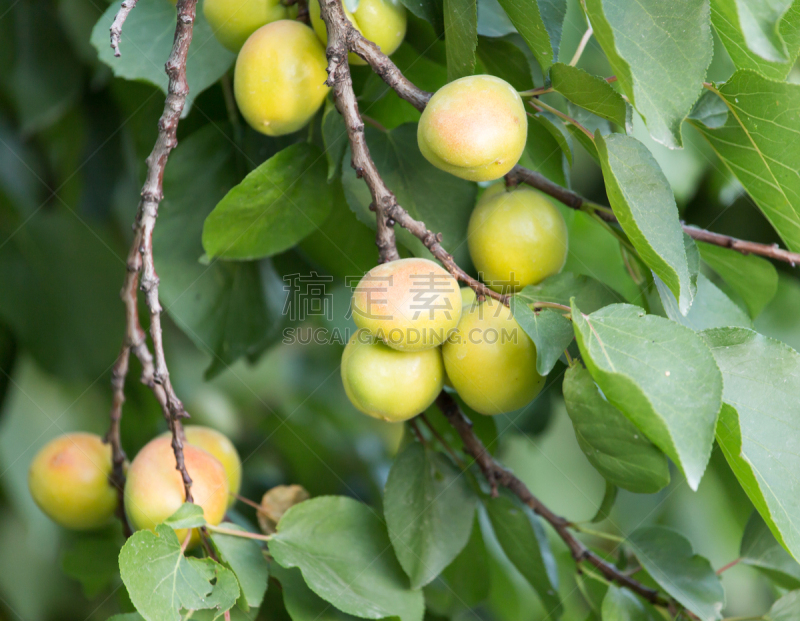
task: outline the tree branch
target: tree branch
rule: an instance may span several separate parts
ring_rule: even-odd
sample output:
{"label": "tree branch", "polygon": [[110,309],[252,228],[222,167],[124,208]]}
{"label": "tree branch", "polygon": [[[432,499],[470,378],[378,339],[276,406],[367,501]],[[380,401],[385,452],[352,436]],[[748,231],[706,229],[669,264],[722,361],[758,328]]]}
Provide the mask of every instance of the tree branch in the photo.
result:
{"label": "tree branch", "polygon": [[531,509],[549,523],[568,547],[573,558],[577,564],[586,562],[598,569],[606,579],[627,587],[653,604],[665,606],[669,603],[657,591],[646,586],[622,572],[587,548],[570,530],[570,522],[553,512],[536,497],[530,491],[524,483],[495,460],[472,430],[472,424],[464,415],[453,398],[443,390],[436,399],[436,404],[461,437],[465,452],[473,457],[492,488],[492,495],[497,496],[497,486],[503,486],[514,494]]}
{"label": "tree branch", "polygon": [[124,0],[121,5],[110,28],[110,44],[115,56],[119,57],[121,54],[119,47],[121,36],[123,26],[129,14],[137,4],[137,0]]}
{"label": "tree branch", "polygon": [[[407,101],[420,111],[424,110],[432,94],[419,88],[406,78],[389,57],[382,53],[378,47],[352,28],[347,38],[348,48],[365,60],[380,77],[403,99]],[[800,264],[800,253],[791,252],[772,245],[746,241],[683,224],[683,230],[692,238],[747,254],[753,254],[789,263],[793,266]],[[584,206],[593,207],[595,204],[579,195],[552,182],[536,172],[517,165],[505,176],[511,184],[522,182],[547,194],[574,209],[580,209]],[[594,209],[595,213],[608,222],[616,223],[617,219],[612,213],[604,210]],[[399,218],[394,219],[406,228]],[[419,231],[411,231],[420,238]]]}

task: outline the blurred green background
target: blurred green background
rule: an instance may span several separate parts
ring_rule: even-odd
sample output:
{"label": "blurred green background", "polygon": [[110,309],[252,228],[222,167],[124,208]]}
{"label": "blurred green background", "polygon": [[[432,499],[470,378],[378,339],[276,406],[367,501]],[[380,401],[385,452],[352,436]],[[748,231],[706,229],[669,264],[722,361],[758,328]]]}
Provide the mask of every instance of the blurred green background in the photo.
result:
{"label": "blurred green background", "polygon": [[[111,399],[110,372],[123,335],[123,308],[118,298],[146,156],[153,144],[164,95],[155,85],[115,77],[90,43],[92,28],[108,7],[102,0],[0,0],[0,618],[29,621],[102,619],[130,608],[119,579],[106,580],[115,567],[115,548],[99,535],[89,556],[82,538],[57,528],[36,508],[27,491],[27,468],[36,451],[50,439],[73,429],[104,433]],[[283,277],[294,273],[335,275],[320,303],[331,306],[333,321],[315,315],[301,325],[343,329],[349,297],[344,275],[358,276],[377,259],[368,229],[357,222],[341,196],[328,225],[350,243],[347,262],[315,237],[282,255],[247,265],[204,265],[199,238],[203,217],[242,174],[293,141],[320,141],[322,113],[299,135],[270,140],[243,128],[227,97],[229,73],[198,96],[179,128],[180,143],[165,181],[165,198],[156,238],[156,261],[163,280],[165,347],[173,381],[195,423],[216,427],[234,440],[244,461],[243,495],[256,501],[275,484],[299,483],[313,494],[346,494],[378,505],[392,458],[403,439],[404,426],[379,423],[356,412],[346,399],[338,373],[341,345],[281,344],[281,329],[293,323],[282,315],[287,297]],[[495,453],[556,511],[575,521],[590,519],[603,497],[604,483],[579,450],[559,390],[565,366],[558,364],[542,394],[525,410],[479,422]],[[649,522],[674,526],[717,568],[736,558],[743,530],[752,508],[717,449],[697,493],[692,493],[675,469],[670,486],[651,497],[622,492],[605,529],[622,534]],[[685,124],[686,149],[673,152],[652,142],[636,117],[633,134],[650,147],[672,185],[684,219],[699,226],[766,243],[779,241],[764,218],[694,129]],[[581,214],[566,213],[572,233],[568,270],[596,276],[638,304],[640,293],[623,268],[617,244]],[[490,561],[490,598],[479,612],[464,612],[458,619],[536,620],[543,617],[534,592],[489,541],[496,554]],[[137,382],[139,366],[132,362],[121,432],[128,457],[166,427],[151,393]],[[800,349],[800,282],[790,266],[780,265],[782,287],[755,324],[758,330]],[[576,143],[574,167],[565,177],[563,155],[529,145],[526,163],[599,202],[605,201],[599,167]],[[408,39],[395,58],[424,87],[432,90],[444,82],[443,54],[426,25],[412,18]],[[775,596],[770,583],[753,569],[739,564],[723,574],[729,616],[762,613]],[[416,116],[363,67],[353,71],[364,113],[389,129]],[[566,548],[554,537],[553,546],[562,560],[562,592],[568,603],[565,619],[586,618],[582,590],[591,594],[592,581],[577,585]],[[569,60],[587,26],[573,1],[564,28],[561,58]],[[594,74],[609,75],[607,63],[593,40],[579,65]],[[505,33],[490,0],[480,3],[482,35]],[[261,618],[286,619],[278,589],[271,585]],[[733,69],[718,42],[709,78],[723,81]],[[214,155],[227,148],[229,135],[237,138],[230,173],[214,167]],[[97,580],[81,583],[69,575],[94,572]],[[238,503],[239,518],[253,520],[253,510]],[[542,83],[533,65],[530,78]],[[516,45],[513,34],[502,39]]]}

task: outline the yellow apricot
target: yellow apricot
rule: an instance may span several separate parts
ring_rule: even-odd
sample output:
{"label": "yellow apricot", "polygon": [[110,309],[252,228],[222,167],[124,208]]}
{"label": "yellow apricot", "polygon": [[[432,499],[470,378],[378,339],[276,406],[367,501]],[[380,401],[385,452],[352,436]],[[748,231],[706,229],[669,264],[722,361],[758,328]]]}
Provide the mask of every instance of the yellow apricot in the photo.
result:
{"label": "yellow apricot", "polygon": [[280,20],[261,27],[250,36],[242,47],[236,62],[234,76],[234,95],[242,115],[255,130],[270,136],[284,135],[298,130],[307,124],[320,107],[328,93],[325,50],[309,27],[299,22],[291,20]]}
{"label": "yellow apricot", "polygon": [[[240,457],[235,447],[229,438],[215,429],[198,425],[189,425],[184,428],[186,440],[190,445],[203,449],[217,459],[225,469],[230,494],[238,494],[241,486],[242,465]],[[228,507],[236,501],[233,495],[228,496]]]}
{"label": "yellow apricot", "polygon": [[527,136],[527,117],[521,97],[513,87],[502,79],[488,75],[478,75],[461,78],[446,85],[434,94],[422,114],[418,126],[418,145],[425,158],[435,166],[456,176],[473,181],[486,181],[500,178],[512,169],[523,153]]}
{"label": "yellow apricot", "polygon": [[536,370],[537,353],[534,343],[516,322],[509,309],[497,301],[487,298],[482,304],[464,311],[456,331],[441,348],[447,374],[456,390],[466,404],[479,413],[493,415],[512,411],[523,407],[535,398],[544,385],[544,379]]}
{"label": "yellow apricot", "polygon": [[442,267],[430,260],[417,258],[407,258],[375,266],[364,276],[355,289],[352,300],[353,319],[358,327],[365,329],[382,340],[392,348],[404,351],[419,351],[440,345],[457,325],[461,314],[462,301],[457,281]]}
{"label": "yellow apricot", "polygon": [[361,328],[353,336],[345,348],[341,364],[341,371],[345,392],[354,406],[367,415],[390,422],[396,422],[410,419],[428,408],[442,389],[444,370],[440,348],[404,352],[393,349]]}
{"label": "yellow apricot", "polygon": [[203,0],[203,12],[216,37],[221,44],[233,52],[238,52],[249,36],[263,25],[285,19],[290,18],[289,7],[285,6],[280,0]]}
{"label": "yellow apricot", "polygon": [[[171,444],[171,438],[162,436],[151,441],[140,450],[129,467],[124,494],[125,509],[131,526],[135,529],[152,529],[178,510],[186,499],[182,477],[175,467],[175,458]],[[203,509],[206,521],[214,526],[223,520],[228,504],[228,485],[225,469],[217,459],[203,449],[184,442],[183,453],[186,468],[192,480],[191,490],[194,502]],[[195,528],[190,539],[189,548],[199,543],[199,536]],[[187,529],[178,529],[175,533],[182,544],[187,534]]]}
{"label": "yellow apricot", "polygon": [[98,435],[87,433],[69,433],[58,437],[46,444],[36,455],[30,466],[28,483],[32,497],[41,510],[57,523],[71,529],[82,530],[100,527],[108,523],[113,516],[117,505],[117,495],[108,478],[112,470],[111,450]]}
{"label": "yellow apricot", "polygon": [[528,285],[537,284],[546,278],[560,272],[566,262],[568,251],[568,230],[563,217],[553,203],[533,189],[520,186],[508,190],[500,182],[484,192],[471,215],[468,227],[468,246],[473,263],[488,286],[497,291],[514,292]]}
{"label": "yellow apricot", "polygon": [[[407,18],[404,6],[397,0],[360,0],[355,12],[351,12],[344,6],[346,17],[365,38],[375,43],[385,55],[391,55],[400,45],[405,37],[407,25]],[[321,18],[318,0],[309,0],[309,12],[313,29],[322,42],[327,45],[327,32],[325,24]],[[366,65],[366,61],[351,52],[348,56],[349,63],[353,65]]]}

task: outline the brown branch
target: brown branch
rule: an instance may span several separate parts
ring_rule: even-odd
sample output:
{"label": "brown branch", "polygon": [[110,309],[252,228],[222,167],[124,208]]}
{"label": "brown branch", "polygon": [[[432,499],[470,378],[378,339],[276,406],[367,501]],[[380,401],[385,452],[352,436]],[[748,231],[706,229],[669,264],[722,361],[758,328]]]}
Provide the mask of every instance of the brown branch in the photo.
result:
{"label": "brown branch", "polygon": [[110,44],[115,56],[118,57],[121,55],[119,47],[121,36],[123,26],[129,14],[137,4],[137,0],[124,0],[121,5],[110,28]]}
{"label": "brown branch", "polygon": [[463,443],[465,452],[473,457],[492,488],[493,495],[497,495],[497,486],[503,486],[516,495],[519,499],[550,524],[562,540],[566,543],[575,562],[579,564],[585,562],[595,567],[607,579],[630,589],[652,603],[663,606],[669,604],[657,591],[646,586],[622,572],[587,548],[570,530],[570,522],[553,512],[537,498],[530,491],[524,483],[495,460],[472,430],[472,424],[464,415],[453,398],[443,390],[436,401],[438,407],[458,433]]}
{"label": "brown branch", "polygon": [[[419,88],[406,78],[390,58],[381,52],[379,48],[352,29],[347,38],[349,49],[363,58],[382,79],[403,99],[407,101],[420,111],[424,109],[432,94]],[[617,219],[613,214],[579,195],[552,182],[536,172],[517,165],[505,176],[511,184],[521,182],[531,186],[547,194],[574,209],[580,209],[585,205],[606,221],[616,223]],[[747,254],[753,254],[789,263],[793,266],[800,264],[800,253],[791,252],[772,245],[746,241],[683,224],[683,230],[692,238]],[[424,241],[420,235],[424,233],[418,227],[411,232]],[[394,220],[410,230],[399,217]],[[617,79],[613,76],[606,81],[614,81]]]}

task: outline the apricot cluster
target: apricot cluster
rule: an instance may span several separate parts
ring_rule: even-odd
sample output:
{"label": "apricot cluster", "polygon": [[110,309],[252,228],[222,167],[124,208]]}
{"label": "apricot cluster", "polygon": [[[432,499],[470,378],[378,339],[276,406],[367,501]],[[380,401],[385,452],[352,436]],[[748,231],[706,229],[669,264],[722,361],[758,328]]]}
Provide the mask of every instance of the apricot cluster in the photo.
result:
{"label": "apricot cluster", "polygon": [[[109,523],[117,508],[117,493],[109,479],[112,472],[111,449],[99,436],[87,433],[69,433],[56,438],[44,446],[32,461],[29,472],[29,486],[32,497],[45,514],[59,524],[70,529],[83,530],[99,528]],[[142,448],[127,468],[124,495],[124,509],[131,527],[135,529],[152,529],[177,511],[186,499],[182,475],[177,471],[170,433],[152,440]],[[226,436],[210,428],[198,426],[186,426],[183,452],[186,468],[192,479],[193,501],[203,509],[206,521],[213,525],[219,524],[239,490],[241,479],[241,461],[233,444]],[[192,546],[199,542],[199,535],[193,531],[188,545]],[[182,542],[189,533],[185,529],[175,531]]]}

